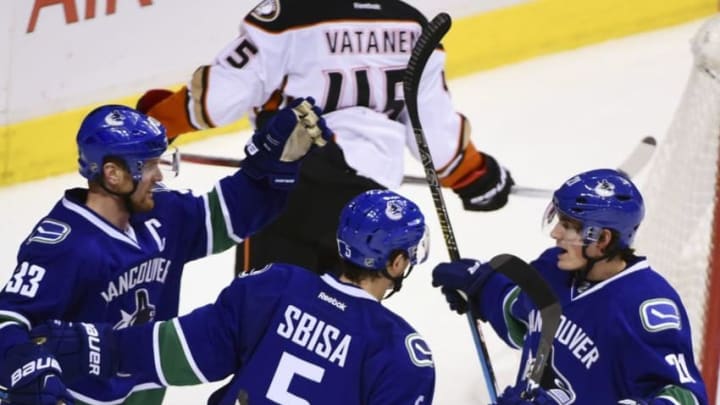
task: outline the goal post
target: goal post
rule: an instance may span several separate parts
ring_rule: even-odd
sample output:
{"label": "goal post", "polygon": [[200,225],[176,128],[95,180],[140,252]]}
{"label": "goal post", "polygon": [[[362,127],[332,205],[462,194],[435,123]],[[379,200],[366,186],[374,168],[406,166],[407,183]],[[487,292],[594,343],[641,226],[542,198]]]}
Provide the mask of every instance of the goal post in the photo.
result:
{"label": "goal post", "polygon": [[703,24],[692,40],[693,64],[684,93],[665,137],[661,139],[644,183],[640,185],[645,199],[646,216],[640,228],[635,246],[641,255],[647,255],[651,265],[677,289],[689,315],[692,331],[695,360],[701,369],[711,403],[715,404],[717,395],[720,335],[720,215],[719,193],[720,187],[719,169],[720,139],[720,18],[716,15]]}
{"label": "goal post", "polygon": [[[716,184],[716,193],[712,235],[712,247],[710,257],[710,262],[708,267],[709,277],[707,304],[705,315],[705,324],[700,355],[700,361],[703,377],[706,383],[711,404],[716,405],[720,399],[720,393],[718,389],[720,362],[720,315],[720,294],[717,293],[720,289],[720,248],[718,244],[720,240],[720,204],[716,203],[720,200],[720,175]],[[720,173],[720,159],[718,159],[717,173]]]}

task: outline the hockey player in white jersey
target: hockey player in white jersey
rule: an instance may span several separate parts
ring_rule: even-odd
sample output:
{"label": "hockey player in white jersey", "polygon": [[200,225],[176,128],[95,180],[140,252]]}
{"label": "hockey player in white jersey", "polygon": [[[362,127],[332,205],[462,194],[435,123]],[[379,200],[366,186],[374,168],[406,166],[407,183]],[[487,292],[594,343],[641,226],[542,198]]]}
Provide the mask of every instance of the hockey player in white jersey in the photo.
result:
{"label": "hockey player in white jersey", "polygon": [[[223,49],[209,65],[198,67],[187,85],[175,93],[161,90],[149,91],[138,101],[138,108],[164,123],[171,139],[183,133],[232,123],[247,114],[258,127],[281,106],[298,96],[313,96],[334,132],[334,142],[306,159],[301,170],[298,187],[292,193],[287,210],[271,225],[245,242],[238,250],[236,271],[258,268],[271,261],[287,262],[318,270],[333,268],[336,261],[334,234],[339,211],[352,197],[365,190],[377,188],[396,188],[402,182],[405,147],[418,156],[402,93],[402,78],[413,46],[427,20],[417,9],[399,0],[352,1],[348,0],[263,0],[241,23],[239,35]],[[439,46],[427,64],[419,88],[419,113],[442,185],[456,192],[467,210],[489,211],[504,207],[513,182],[509,173],[489,154],[478,151],[472,141],[470,126],[466,117],[454,110],[444,77],[445,51]]]}
{"label": "hockey player in white jersey", "polygon": [[[508,388],[498,400],[498,405],[548,404],[577,405],[703,405],[708,403],[705,387],[694,361],[689,320],[679,296],[663,277],[654,271],[645,257],[637,256],[630,246],[645,214],[642,196],[633,183],[615,170],[599,169],[579,174],[566,181],[554,194],[544,219],[555,246],[542,253],[532,264],[549,284],[561,303],[563,313],[546,367],[533,398],[524,396],[527,378],[540,337],[540,322],[538,312],[526,294],[505,277],[492,271],[489,265],[468,259],[439,264],[433,271],[433,284],[441,287],[452,309],[463,314],[470,304],[481,319],[490,323],[501,338],[513,347],[522,349],[522,360],[515,387]],[[466,293],[469,303],[461,298],[458,291]]]}

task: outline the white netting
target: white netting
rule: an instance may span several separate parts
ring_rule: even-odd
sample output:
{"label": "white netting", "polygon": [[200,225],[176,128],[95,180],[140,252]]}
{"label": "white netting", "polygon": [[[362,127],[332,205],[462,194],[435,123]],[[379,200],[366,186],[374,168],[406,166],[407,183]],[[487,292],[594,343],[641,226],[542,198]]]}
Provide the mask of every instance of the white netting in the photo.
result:
{"label": "white netting", "polygon": [[713,213],[715,203],[718,150],[718,142],[720,135],[720,75],[720,20],[716,16],[704,24],[694,38],[692,46],[695,62],[683,96],[667,134],[660,142],[648,172],[647,180],[642,188],[646,205],[646,217],[639,232],[635,246],[640,254],[647,255],[653,267],[667,278],[679,292],[690,316],[696,361],[700,362],[708,281],[707,272],[711,245]]}

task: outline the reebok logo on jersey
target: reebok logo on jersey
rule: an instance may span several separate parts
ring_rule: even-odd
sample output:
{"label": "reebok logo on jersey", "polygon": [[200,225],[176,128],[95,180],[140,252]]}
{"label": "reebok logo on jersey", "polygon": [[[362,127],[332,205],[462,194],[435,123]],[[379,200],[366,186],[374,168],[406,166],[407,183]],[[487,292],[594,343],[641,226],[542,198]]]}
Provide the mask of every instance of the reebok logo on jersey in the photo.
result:
{"label": "reebok logo on jersey", "polygon": [[354,9],[364,9],[377,10],[381,10],[382,8],[380,4],[372,3],[368,3],[354,2],[353,5]]}
{"label": "reebok logo on jersey", "polygon": [[69,225],[59,221],[51,219],[45,219],[40,222],[28,239],[27,244],[34,242],[37,242],[47,244],[56,244],[62,242],[68,236],[71,231],[71,227]]}
{"label": "reebok logo on jersey", "polygon": [[644,329],[650,332],[656,332],[668,329],[676,329],[680,330],[682,328],[681,319],[677,305],[672,300],[664,298],[657,298],[644,301],[640,306],[640,315]]}
{"label": "reebok logo on jersey", "polygon": [[343,302],[333,297],[328,295],[323,292],[319,292],[318,298],[334,306],[343,311],[345,311],[347,305]]}

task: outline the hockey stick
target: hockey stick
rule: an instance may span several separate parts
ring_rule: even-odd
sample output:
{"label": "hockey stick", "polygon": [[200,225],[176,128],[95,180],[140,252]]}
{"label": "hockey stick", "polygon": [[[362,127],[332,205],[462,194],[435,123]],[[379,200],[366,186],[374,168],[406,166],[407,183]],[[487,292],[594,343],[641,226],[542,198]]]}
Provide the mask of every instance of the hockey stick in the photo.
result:
{"label": "hockey stick", "polygon": [[[404,75],[403,82],[404,97],[421,159],[425,172],[425,179],[430,189],[437,214],[451,261],[459,260],[460,256],[440,187],[439,181],[426,139],[419,118],[417,102],[417,94],[423,70],[431,55],[451,26],[451,17],[445,13],[440,13],[424,28],[413,49]],[[496,403],[497,395],[497,384],[481,329],[470,309],[466,314],[483,372],[488,392],[492,403]]]}
{"label": "hockey stick", "polygon": [[[230,158],[183,152],[180,155],[180,160],[184,162],[207,165],[237,168],[241,166],[243,160],[239,159]],[[511,188],[511,193],[524,196],[545,198],[552,194],[552,190],[538,188],[518,186],[516,185]],[[428,184],[425,177],[409,175],[403,176],[403,184],[422,185]]]}
{"label": "hockey stick", "polygon": [[[635,177],[649,162],[657,146],[657,142],[655,138],[651,136],[646,136],[640,142],[617,168],[618,171],[629,178]],[[553,190],[542,188],[529,187],[514,185],[511,190],[511,194],[530,197],[549,198],[552,196]],[[425,184],[427,180],[423,177],[408,175],[403,177],[403,183],[408,184]]]}
{"label": "hockey stick", "polygon": [[489,264],[494,270],[503,274],[520,287],[522,291],[528,295],[540,312],[542,321],[540,341],[536,349],[535,360],[528,376],[528,385],[525,392],[529,393],[533,388],[540,386],[541,379],[549,358],[554,337],[561,319],[562,311],[560,303],[549,285],[541,276],[536,269],[518,257],[508,254],[501,254],[490,260]]}
{"label": "hockey stick", "polygon": [[[656,142],[655,138],[651,136],[647,136],[637,145],[617,169],[629,178],[636,176],[647,164],[650,160],[656,148]],[[185,162],[209,165],[239,168],[242,163],[241,159],[228,158],[191,153],[180,153],[180,159]],[[551,198],[553,190],[548,189],[514,185],[511,190],[512,194],[526,197],[545,198]],[[428,180],[424,177],[409,175],[403,176],[403,184],[425,185]]]}

